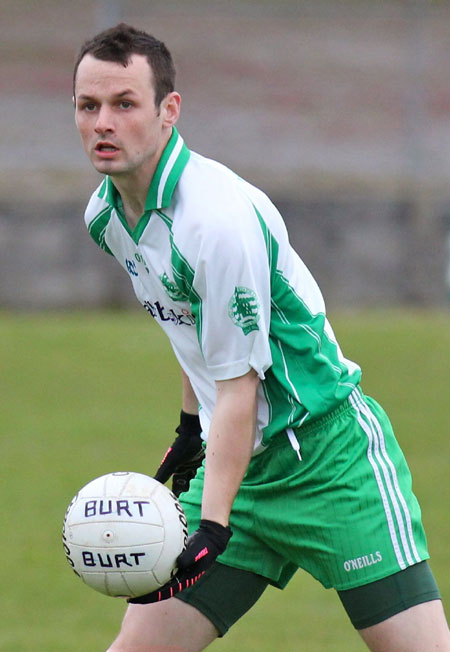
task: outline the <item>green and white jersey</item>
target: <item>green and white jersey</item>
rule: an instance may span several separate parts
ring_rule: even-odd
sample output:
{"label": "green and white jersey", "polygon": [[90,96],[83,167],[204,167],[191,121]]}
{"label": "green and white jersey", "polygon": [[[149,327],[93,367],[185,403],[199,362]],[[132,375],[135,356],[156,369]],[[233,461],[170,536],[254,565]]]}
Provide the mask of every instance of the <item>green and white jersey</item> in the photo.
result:
{"label": "green and white jersey", "polygon": [[260,377],[256,451],[260,451],[275,433],[300,426],[332,411],[349,395],[360,379],[361,372],[356,364],[344,358],[326,317],[323,299],[315,280],[290,244],[285,226],[280,214],[264,193],[240,178],[224,166],[188,150],[175,128],[151,182],[144,213],[134,230],[130,229],[122,212],[120,197],[108,176],[91,197],[85,216],[89,232],[99,246],[115,257],[128,273],[139,301],[166,332],[179,363],[188,376],[201,406],[200,417],[206,439],[216,398],[215,382],[241,376],[253,368]]}

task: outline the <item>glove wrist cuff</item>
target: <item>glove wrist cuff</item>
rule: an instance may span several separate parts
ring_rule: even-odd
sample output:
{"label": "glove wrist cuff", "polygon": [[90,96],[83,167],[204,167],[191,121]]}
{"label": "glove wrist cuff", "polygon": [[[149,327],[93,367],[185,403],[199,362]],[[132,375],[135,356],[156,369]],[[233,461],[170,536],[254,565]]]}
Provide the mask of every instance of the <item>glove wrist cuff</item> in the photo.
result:
{"label": "glove wrist cuff", "polygon": [[229,540],[232,536],[232,529],[228,526],[224,526],[214,521],[206,519],[201,519],[199,529],[204,531],[215,540],[216,543],[223,553],[227,545]]}
{"label": "glove wrist cuff", "polygon": [[198,414],[190,414],[181,409],[180,416],[180,423],[176,431],[176,432],[182,436],[192,437],[196,437],[200,436],[202,430],[201,428],[199,416]]}

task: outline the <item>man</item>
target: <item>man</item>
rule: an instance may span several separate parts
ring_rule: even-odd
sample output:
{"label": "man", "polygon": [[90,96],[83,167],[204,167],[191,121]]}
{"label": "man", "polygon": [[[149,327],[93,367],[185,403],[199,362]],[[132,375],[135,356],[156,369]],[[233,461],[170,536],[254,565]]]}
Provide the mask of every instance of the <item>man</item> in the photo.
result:
{"label": "man", "polygon": [[360,368],[343,356],[326,317],[322,296],[308,270],[290,246],[282,218],[265,195],[221,165],[189,151],[175,127],[180,111],[180,96],[174,89],[174,67],[166,46],[151,36],[122,24],[84,43],[73,71],[76,122],[86,151],[95,168],[107,176],[90,200],[85,216],[89,232],[100,247],[117,258],[129,275],[138,299],[167,333],[182,370],[183,398],[179,434],[155,477],[165,482],[173,472],[176,491],[187,485],[202,458],[200,431],[206,443],[206,458],[181,499],[193,534],[178,562],[178,577],[159,591],[130,603],[119,635],[109,651],[202,650],[252,606],[269,583],[282,589],[300,566],[328,587],[334,587],[369,649],[382,652],[450,650],[450,638],[436,584],[426,561],[428,554],[418,504],[412,492],[408,468],[382,408],[360,391]]}

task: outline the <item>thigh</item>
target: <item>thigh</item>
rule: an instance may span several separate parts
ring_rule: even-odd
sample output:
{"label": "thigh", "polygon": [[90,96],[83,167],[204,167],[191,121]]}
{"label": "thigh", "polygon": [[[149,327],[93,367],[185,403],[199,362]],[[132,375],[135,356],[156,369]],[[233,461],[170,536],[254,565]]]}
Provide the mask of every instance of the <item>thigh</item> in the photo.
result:
{"label": "thigh", "polygon": [[218,635],[218,631],[208,618],[192,606],[174,598],[162,602],[144,605],[130,604],[127,609],[119,635],[107,652],[172,652],[195,652],[205,649]]}
{"label": "thigh", "polygon": [[421,652],[435,650],[442,652],[450,652],[450,635],[443,608],[440,599],[414,606],[376,625],[360,630],[360,634],[369,649],[373,652]]}

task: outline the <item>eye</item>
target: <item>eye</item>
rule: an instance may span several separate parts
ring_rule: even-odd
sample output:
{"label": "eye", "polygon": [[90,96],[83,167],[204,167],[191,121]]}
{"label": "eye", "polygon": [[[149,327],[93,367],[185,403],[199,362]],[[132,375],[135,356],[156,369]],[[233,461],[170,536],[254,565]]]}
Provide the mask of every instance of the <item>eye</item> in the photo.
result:
{"label": "eye", "polygon": [[132,103],[130,101],[126,100],[122,100],[119,105],[121,109],[122,109],[126,110],[131,108],[132,107]]}
{"label": "eye", "polygon": [[83,104],[80,106],[81,110],[88,112],[92,112],[95,111],[96,107],[96,104],[93,102],[87,102]]}

